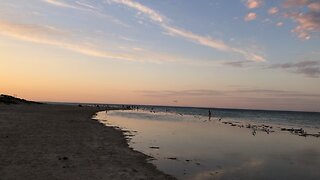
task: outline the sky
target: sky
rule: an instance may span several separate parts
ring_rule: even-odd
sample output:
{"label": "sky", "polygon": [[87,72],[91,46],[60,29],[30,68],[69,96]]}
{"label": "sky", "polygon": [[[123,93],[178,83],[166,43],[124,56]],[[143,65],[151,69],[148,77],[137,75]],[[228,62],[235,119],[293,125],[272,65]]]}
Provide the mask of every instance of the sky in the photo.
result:
{"label": "sky", "polygon": [[320,0],[149,0],[0,0],[0,93],[40,101],[142,104],[184,106],[281,110],[320,111]]}

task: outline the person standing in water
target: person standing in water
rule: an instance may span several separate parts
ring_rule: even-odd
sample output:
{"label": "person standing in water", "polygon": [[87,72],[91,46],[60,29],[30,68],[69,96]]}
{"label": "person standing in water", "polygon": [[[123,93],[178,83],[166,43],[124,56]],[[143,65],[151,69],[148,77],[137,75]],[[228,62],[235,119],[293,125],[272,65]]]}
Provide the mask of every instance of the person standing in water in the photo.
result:
{"label": "person standing in water", "polygon": [[208,111],[209,121],[211,120],[212,113],[211,115],[211,110]]}

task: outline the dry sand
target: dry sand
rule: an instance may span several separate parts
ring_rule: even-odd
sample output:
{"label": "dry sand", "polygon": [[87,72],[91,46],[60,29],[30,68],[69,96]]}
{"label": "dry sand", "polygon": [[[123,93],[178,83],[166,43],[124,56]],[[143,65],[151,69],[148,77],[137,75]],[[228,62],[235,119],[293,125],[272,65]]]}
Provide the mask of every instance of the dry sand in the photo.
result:
{"label": "dry sand", "polygon": [[147,162],[147,156],[139,152],[130,149],[121,131],[103,125],[90,118],[100,109],[92,107],[84,107],[53,105],[6,105],[0,104],[0,180],[51,180],[55,179],[72,180],[118,179],[173,179],[173,178],[159,171],[151,164]]}

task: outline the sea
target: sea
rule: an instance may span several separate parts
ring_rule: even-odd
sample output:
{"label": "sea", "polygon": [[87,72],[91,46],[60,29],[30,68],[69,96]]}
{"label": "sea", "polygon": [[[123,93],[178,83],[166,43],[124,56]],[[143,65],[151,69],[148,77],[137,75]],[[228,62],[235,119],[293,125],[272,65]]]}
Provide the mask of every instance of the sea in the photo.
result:
{"label": "sea", "polygon": [[320,179],[320,113],[312,112],[274,111],[207,108],[149,106],[108,105],[108,107],[128,107],[128,110],[99,111],[94,118],[105,125],[123,130],[130,147],[149,156],[149,162],[153,164],[160,170],[179,179],[195,180],[200,179],[297,179]]}

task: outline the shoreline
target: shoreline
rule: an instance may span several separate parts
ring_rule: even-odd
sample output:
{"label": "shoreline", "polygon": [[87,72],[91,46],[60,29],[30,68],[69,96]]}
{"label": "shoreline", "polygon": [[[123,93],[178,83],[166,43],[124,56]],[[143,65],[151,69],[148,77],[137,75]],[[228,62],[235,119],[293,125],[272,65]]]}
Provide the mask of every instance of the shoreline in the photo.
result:
{"label": "shoreline", "polygon": [[[132,138],[129,143],[132,148],[149,155],[155,158],[154,164],[164,172],[172,175],[179,179],[234,179],[235,176],[239,179],[299,179],[308,175],[311,179],[315,179],[319,177],[317,169],[319,166],[319,147],[318,134],[312,136],[303,129],[282,129],[279,127],[267,124],[249,124],[228,120],[220,121],[216,119],[211,120],[204,116],[198,118],[192,115],[182,115],[170,112],[167,113],[142,110],[136,111],[129,111],[125,111],[99,112],[97,118],[108,126],[112,126],[119,127],[128,132],[128,138]],[[277,172],[270,174],[267,169]],[[302,167],[305,171],[299,171]],[[277,168],[274,167],[276,163]]]}
{"label": "shoreline", "polygon": [[82,106],[84,107],[57,105],[6,105],[0,104],[0,171],[2,179],[50,179],[122,179],[126,178],[133,179],[176,179],[173,177],[165,174],[159,170],[147,160],[150,157],[129,147],[129,145],[123,131],[112,127],[108,127],[93,118],[96,113],[105,110],[101,108]]}

